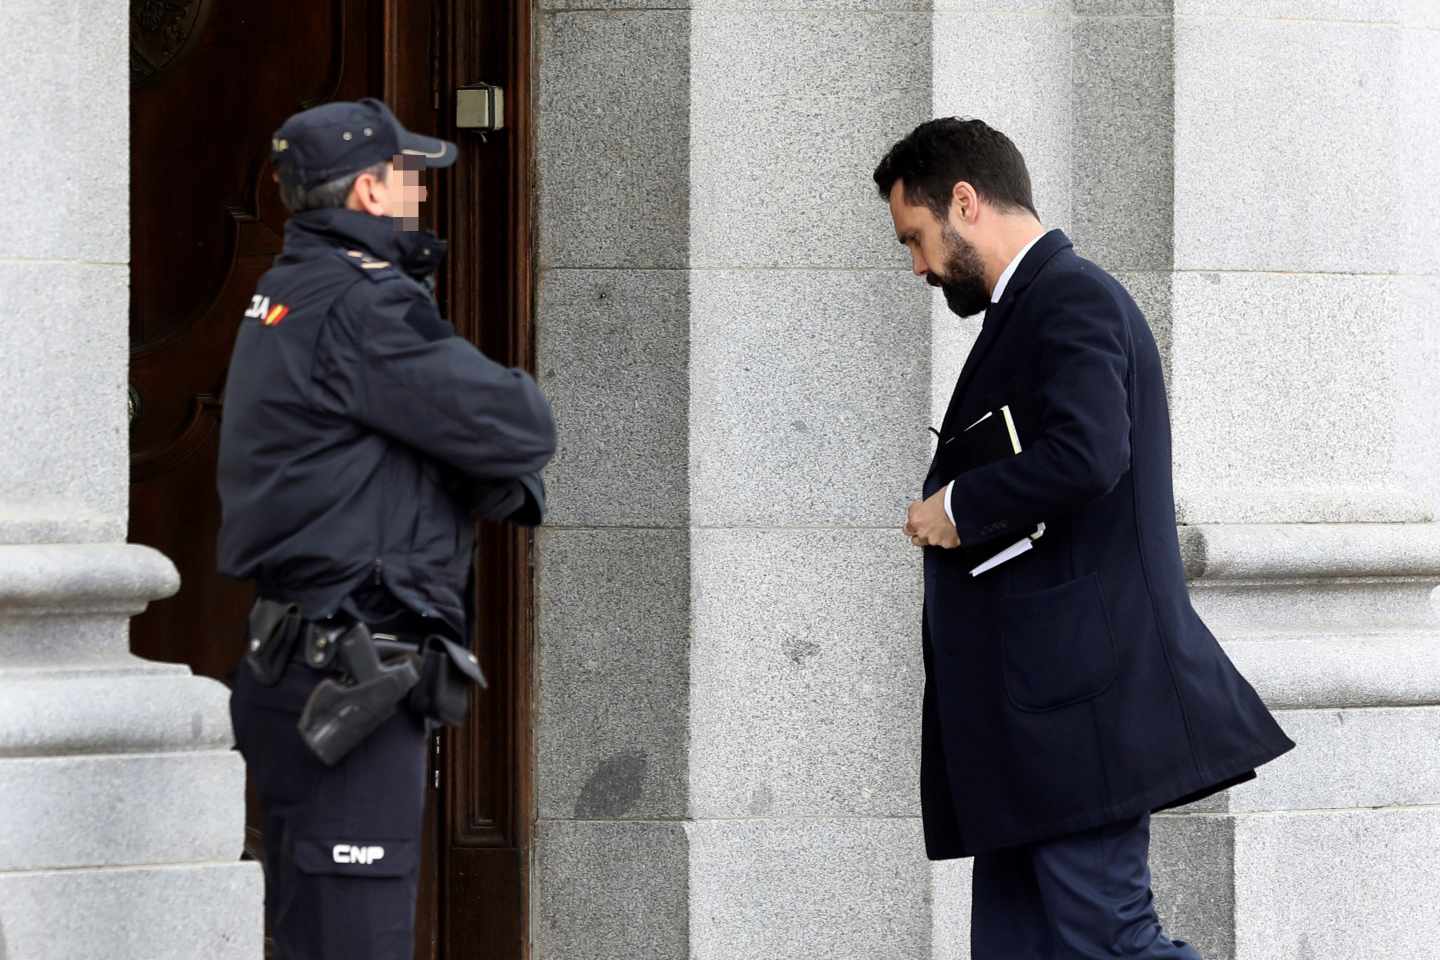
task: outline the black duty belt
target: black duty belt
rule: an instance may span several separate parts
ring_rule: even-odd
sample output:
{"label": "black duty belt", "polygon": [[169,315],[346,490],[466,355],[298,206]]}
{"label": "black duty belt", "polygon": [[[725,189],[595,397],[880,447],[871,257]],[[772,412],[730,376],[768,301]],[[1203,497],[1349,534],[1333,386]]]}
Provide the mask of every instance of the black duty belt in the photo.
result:
{"label": "black duty belt", "polygon": [[391,716],[404,700],[413,711],[441,724],[458,725],[467,714],[471,687],[487,685],[473,653],[444,636],[372,632],[367,624],[305,621],[297,605],[258,598],[249,617],[249,646],[245,661],[258,682],[269,687],[279,682],[291,662],[336,675],[319,681],[306,702],[299,723],[300,736],[323,762],[333,766]]}

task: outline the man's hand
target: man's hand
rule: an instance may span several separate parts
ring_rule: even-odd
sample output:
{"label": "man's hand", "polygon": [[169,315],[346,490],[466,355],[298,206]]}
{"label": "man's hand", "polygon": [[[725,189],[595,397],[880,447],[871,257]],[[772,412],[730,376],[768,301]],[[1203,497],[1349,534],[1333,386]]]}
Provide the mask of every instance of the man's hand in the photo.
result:
{"label": "man's hand", "polygon": [[904,532],[915,546],[937,546],[948,549],[958,547],[960,542],[956,529],[945,511],[944,499],[948,490],[947,486],[925,500],[912,502],[908,508]]}

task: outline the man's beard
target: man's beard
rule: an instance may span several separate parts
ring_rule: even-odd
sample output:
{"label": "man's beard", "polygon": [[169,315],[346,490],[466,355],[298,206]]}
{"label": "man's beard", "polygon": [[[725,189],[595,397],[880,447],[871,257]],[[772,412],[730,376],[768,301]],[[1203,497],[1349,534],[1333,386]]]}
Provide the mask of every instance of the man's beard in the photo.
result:
{"label": "man's beard", "polygon": [[927,275],[927,282],[941,288],[950,310],[961,317],[971,317],[985,310],[990,304],[990,293],[986,286],[983,263],[975,247],[956,232],[950,224],[944,223],[941,238],[946,250],[943,274],[931,272]]}

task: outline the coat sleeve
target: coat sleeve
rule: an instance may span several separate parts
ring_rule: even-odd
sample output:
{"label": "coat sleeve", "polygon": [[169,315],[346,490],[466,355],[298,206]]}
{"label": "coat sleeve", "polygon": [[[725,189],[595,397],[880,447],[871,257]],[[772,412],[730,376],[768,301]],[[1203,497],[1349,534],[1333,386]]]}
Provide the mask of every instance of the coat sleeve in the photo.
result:
{"label": "coat sleeve", "polygon": [[528,373],[496,364],[465,339],[454,335],[429,299],[410,284],[394,281],[371,286],[362,281],[337,304],[318,335],[312,373],[319,394],[338,412],[455,469],[470,481],[516,478],[539,471],[554,453],[556,440],[551,407]]}
{"label": "coat sleeve", "polygon": [[1123,308],[1100,278],[1089,274],[1067,274],[1050,298],[1038,326],[1034,354],[1040,388],[1039,428],[1021,436],[1022,453],[957,476],[950,493],[956,528],[962,544],[980,543],[1033,529],[1034,524],[1062,516],[1111,491],[1130,466],[1130,419],[1128,409],[1129,340]]}

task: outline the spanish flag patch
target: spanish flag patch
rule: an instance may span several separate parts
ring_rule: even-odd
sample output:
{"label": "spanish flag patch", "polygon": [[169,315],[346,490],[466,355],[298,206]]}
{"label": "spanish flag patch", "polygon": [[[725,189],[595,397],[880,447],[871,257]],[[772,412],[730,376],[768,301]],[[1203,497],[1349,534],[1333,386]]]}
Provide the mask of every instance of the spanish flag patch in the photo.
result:
{"label": "spanish flag patch", "polygon": [[270,309],[263,319],[264,326],[274,326],[279,324],[288,313],[288,306],[281,304],[277,304]]}

